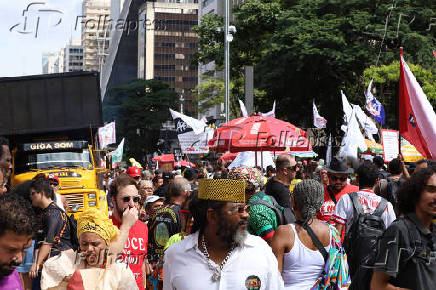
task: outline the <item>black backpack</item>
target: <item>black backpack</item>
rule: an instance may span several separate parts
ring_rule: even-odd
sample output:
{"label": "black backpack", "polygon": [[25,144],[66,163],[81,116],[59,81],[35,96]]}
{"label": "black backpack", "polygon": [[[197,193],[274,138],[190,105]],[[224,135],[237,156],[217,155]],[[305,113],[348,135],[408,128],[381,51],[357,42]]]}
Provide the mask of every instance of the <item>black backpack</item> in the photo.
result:
{"label": "black backpack", "polygon": [[386,191],[386,198],[393,206],[395,209],[398,200],[397,196],[397,192],[400,186],[400,179],[396,180],[388,178],[387,177],[388,184],[387,182]]}
{"label": "black backpack", "polygon": [[289,208],[285,208],[279,205],[275,199],[271,196],[268,196],[272,199],[272,204],[269,203],[263,200],[257,200],[250,203],[248,204],[251,206],[258,204],[264,205],[265,206],[273,210],[276,214],[278,225],[284,225],[292,223],[296,221],[296,219],[291,209]]}
{"label": "black backpack", "polygon": [[373,271],[370,267],[375,263],[377,252],[377,245],[386,228],[384,222],[381,217],[387,206],[387,201],[383,197],[373,213],[364,213],[357,192],[349,193],[349,195],[353,205],[354,212],[352,224],[345,238],[344,245],[348,258],[349,267],[352,284],[351,283],[350,289],[369,289]]}
{"label": "black backpack", "polygon": [[63,210],[56,205],[55,208],[59,210],[61,214],[64,223],[63,228],[62,228],[60,237],[62,237],[62,235],[64,231],[66,226],[68,225],[70,234],[70,240],[72,247],[73,251],[78,251],[79,247],[79,241],[77,235],[77,222],[73,214],[70,216]]}

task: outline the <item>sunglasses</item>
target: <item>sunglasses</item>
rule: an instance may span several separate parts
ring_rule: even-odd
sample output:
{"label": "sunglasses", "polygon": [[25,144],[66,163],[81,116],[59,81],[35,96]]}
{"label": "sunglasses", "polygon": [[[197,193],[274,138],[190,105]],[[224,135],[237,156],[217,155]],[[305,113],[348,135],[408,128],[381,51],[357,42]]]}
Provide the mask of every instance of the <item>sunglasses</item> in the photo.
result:
{"label": "sunglasses", "polygon": [[55,182],[51,182],[50,185],[53,186],[59,186],[59,183]]}
{"label": "sunglasses", "polygon": [[430,192],[431,193],[436,193],[436,186],[434,185],[426,185],[425,187],[426,191]]}
{"label": "sunglasses", "polygon": [[122,198],[123,202],[129,202],[132,198],[133,202],[138,203],[140,201],[141,197],[139,196],[125,196],[123,197]]}
{"label": "sunglasses", "polygon": [[345,182],[347,179],[347,177],[339,177],[332,175],[330,177],[333,181],[340,180],[341,182]]}
{"label": "sunglasses", "polygon": [[296,171],[296,170],[298,166],[299,165],[296,165],[292,166],[286,168],[292,171]]}

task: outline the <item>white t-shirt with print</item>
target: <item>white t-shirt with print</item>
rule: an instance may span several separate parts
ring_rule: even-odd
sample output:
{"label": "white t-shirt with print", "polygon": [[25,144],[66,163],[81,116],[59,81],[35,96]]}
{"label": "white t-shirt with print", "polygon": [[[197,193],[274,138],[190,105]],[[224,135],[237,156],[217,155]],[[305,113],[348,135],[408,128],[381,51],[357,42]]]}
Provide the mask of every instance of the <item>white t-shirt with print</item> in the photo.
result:
{"label": "white t-shirt with print", "polygon": [[[354,212],[353,203],[348,193],[341,197],[336,206],[335,212],[333,216],[334,221],[345,226],[347,233],[352,223]],[[360,190],[358,193],[359,201],[362,206],[364,213],[368,213],[372,214],[374,212],[381,200],[381,197],[377,195],[371,190]],[[396,216],[391,203],[387,201],[387,206],[381,217],[384,222],[386,229],[396,218]]]}

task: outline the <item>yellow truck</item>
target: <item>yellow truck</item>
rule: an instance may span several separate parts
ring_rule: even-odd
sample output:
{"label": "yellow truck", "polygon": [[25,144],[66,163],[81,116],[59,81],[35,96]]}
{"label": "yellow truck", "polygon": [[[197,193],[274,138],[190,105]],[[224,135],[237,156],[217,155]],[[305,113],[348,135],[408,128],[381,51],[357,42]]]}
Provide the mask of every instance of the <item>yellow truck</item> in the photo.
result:
{"label": "yellow truck", "polygon": [[101,150],[97,150],[95,134],[98,128],[102,126],[102,110],[98,74],[94,72],[79,72],[0,79],[0,100],[4,114],[0,116],[0,135],[5,135],[9,138],[12,149],[13,172],[11,177],[12,187],[32,178],[41,173],[45,175],[54,174],[59,178],[60,186],[58,193],[65,196],[68,206],[68,213],[77,215],[87,208],[94,207],[107,213],[108,209],[106,194],[103,186],[105,174],[108,170],[100,163],[104,155]]}

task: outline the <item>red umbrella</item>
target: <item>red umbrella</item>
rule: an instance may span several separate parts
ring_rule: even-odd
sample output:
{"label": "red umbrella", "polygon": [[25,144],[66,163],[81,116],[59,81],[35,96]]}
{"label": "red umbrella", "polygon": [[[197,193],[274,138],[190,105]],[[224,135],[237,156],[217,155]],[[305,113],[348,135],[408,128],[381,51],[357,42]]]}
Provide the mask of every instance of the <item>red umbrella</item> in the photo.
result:
{"label": "red umbrella", "polygon": [[184,160],[180,160],[182,161],[174,162],[174,166],[187,167],[195,167],[195,164],[192,163]]}
{"label": "red umbrella", "polygon": [[306,132],[290,123],[271,117],[263,117],[258,115],[254,115],[249,117],[244,117],[238,118],[224,124],[216,130],[215,135],[209,142],[210,150],[221,152],[230,151],[230,152],[253,151],[278,151],[287,149],[293,151],[303,151],[312,150],[312,146],[310,142],[306,137]]}
{"label": "red umbrella", "polygon": [[223,154],[218,160],[222,160],[223,162],[232,161],[237,157],[238,153],[235,153],[227,152]]}
{"label": "red umbrella", "polygon": [[175,161],[174,154],[166,154],[158,156],[157,156],[152,159],[153,161],[157,161],[163,163],[168,163],[173,162]]}

